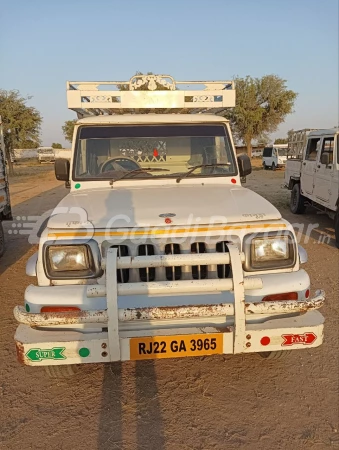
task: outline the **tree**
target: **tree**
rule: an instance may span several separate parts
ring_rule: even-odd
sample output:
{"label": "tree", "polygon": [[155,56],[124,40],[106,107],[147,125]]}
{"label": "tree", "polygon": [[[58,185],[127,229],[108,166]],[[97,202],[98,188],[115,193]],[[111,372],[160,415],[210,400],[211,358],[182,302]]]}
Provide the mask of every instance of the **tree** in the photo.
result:
{"label": "tree", "polygon": [[274,142],[274,144],[288,144],[288,138],[277,138]]}
{"label": "tree", "polygon": [[64,122],[66,123],[62,126],[62,130],[66,140],[70,142],[71,144],[73,137],[73,135],[74,127],[77,121],[75,118],[74,120],[69,120]]}
{"label": "tree", "polygon": [[260,78],[253,78],[249,76],[245,78],[235,78],[236,96],[236,106],[225,115],[230,121],[236,138],[244,142],[247,148],[247,153],[251,156],[253,139],[259,140],[264,134],[275,132],[280,123],[284,121],[286,116],[292,112],[297,93],[287,89],[286,85],[286,81],[275,75],[267,75]]}
{"label": "tree", "polygon": [[57,149],[61,149],[63,148],[61,144],[59,143],[52,143],[52,148]]}
{"label": "tree", "polygon": [[270,140],[268,135],[264,134],[262,134],[256,141],[256,145],[260,147],[264,147],[267,146]]}
{"label": "tree", "polygon": [[42,118],[39,111],[35,108],[26,105],[26,102],[33,97],[22,97],[17,90],[8,91],[0,89],[0,114],[2,118],[7,161],[9,166],[9,172],[12,176],[14,172],[10,156],[15,148],[37,148],[40,144],[40,129]]}
{"label": "tree", "polygon": [[27,149],[36,149],[40,144],[40,143],[35,141],[29,140],[23,140],[20,144],[20,148]]}

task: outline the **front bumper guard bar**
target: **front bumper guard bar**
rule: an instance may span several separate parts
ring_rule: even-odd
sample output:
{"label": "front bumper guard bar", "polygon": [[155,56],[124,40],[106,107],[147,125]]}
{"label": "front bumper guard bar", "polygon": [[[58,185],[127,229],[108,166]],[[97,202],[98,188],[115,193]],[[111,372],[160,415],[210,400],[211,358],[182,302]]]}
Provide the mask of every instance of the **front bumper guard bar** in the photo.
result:
{"label": "front bumper guard bar", "polygon": [[[118,309],[118,320],[122,322],[127,321],[172,319],[181,319],[190,318],[209,317],[230,316],[234,315],[234,303],[226,303],[215,305],[183,306],[179,307],[163,307]],[[35,314],[26,312],[24,307],[17,305],[14,309],[14,317],[19,323],[35,327],[53,326],[77,324],[101,324],[104,326],[108,324],[108,315],[107,310],[73,311],[58,313],[37,313]],[[259,303],[245,303],[245,314],[272,314],[287,313],[304,312],[321,308],[324,303],[324,290],[318,290],[312,299],[305,301],[274,301]]]}
{"label": "front bumper guard bar", "polygon": [[[325,296],[324,291],[317,291],[314,298],[306,301],[285,301],[254,303],[245,303],[245,290],[262,288],[262,279],[257,277],[244,277],[242,266],[244,255],[234,244],[228,244],[229,254],[166,255],[162,256],[126,257],[118,258],[116,249],[109,249],[103,264],[106,270],[106,286],[87,286],[87,297],[107,296],[107,310],[75,311],[56,313],[27,313],[23,307],[17,306],[14,310],[15,317],[20,324],[15,337],[19,358],[24,364],[31,364],[27,357],[28,352],[42,346],[47,342],[54,348],[57,344],[64,345],[71,354],[85,341],[88,348],[92,348],[92,355],[100,355],[83,360],[78,355],[72,359],[43,361],[42,364],[66,364],[84,362],[116,361],[129,359],[129,340],[131,336],[119,330],[119,322],[145,320],[214,317],[232,315],[234,319],[234,326],[218,329],[214,328],[206,329],[187,327],[183,329],[171,328],[158,330],[134,331],[131,337],[150,336],[156,332],[171,335],[195,333],[223,333],[224,353],[242,353],[252,351],[263,351],[259,344],[251,347],[249,340],[252,335],[258,338],[262,329],[278,342],[277,332],[297,332],[301,330],[308,332],[313,330],[317,332],[317,341],[314,347],[322,343],[323,317],[319,312],[311,310],[320,308],[323,304]],[[169,282],[131,283],[119,284],[115,275],[117,269],[150,267],[211,264],[231,264],[233,279],[201,280],[188,280]],[[118,309],[118,295],[131,295],[194,292],[209,292],[231,290],[234,294],[234,303],[224,303],[212,305],[205,305],[122,309]],[[63,338],[60,342],[60,332],[46,329],[34,331],[33,327],[50,327],[62,325],[66,326],[73,324],[102,324],[105,331],[98,333],[84,333],[73,331],[62,332]],[[267,321],[263,324],[246,324],[246,316],[253,314],[285,314],[310,311],[307,320],[306,315],[293,318],[277,318]],[[100,347],[106,349],[101,356],[98,352]],[[298,344],[293,348],[304,348],[302,344]],[[281,344],[276,344],[280,350]],[[271,346],[269,350],[276,349]]]}

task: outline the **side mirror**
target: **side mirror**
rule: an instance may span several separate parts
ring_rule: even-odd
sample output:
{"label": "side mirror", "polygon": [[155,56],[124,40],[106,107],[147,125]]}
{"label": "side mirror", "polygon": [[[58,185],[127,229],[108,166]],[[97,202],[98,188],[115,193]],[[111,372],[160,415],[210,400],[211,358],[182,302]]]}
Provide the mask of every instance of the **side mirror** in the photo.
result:
{"label": "side mirror", "polygon": [[64,181],[66,182],[69,181],[70,171],[70,163],[68,159],[61,158],[55,160],[55,175],[57,180]]}
{"label": "side mirror", "polygon": [[249,157],[245,154],[240,154],[237,158],[238,165],[240,174],[240,177],[245,177],[251,173],[252,171],[251,162]]}
{"label": "side mirror", "polygon": [[320,160],[321,164],[326,165],[324,166],[328,166],[330,163],[329,153],[326,152],[322,154]]}

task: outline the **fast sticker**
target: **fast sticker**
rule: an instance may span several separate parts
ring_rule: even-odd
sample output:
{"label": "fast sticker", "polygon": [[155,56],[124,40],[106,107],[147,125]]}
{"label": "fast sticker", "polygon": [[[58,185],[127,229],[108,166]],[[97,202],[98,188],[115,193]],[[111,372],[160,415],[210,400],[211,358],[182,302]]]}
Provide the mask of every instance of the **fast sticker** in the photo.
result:
{"label": "fast sticker", "polygon": [[35,362],[40,362],[40,361],[49,359],[56,360],[63,360],[67,358],[65,357],[63,353],[65,349],[65,347],[55,347],[51,349],[41,349],[33,348],[27,351],[26,355],[25,355],[30,361]]}
{"label": "fast sticker", "polygon": [[305,332],[307,333],[299,334],[285,334],[281,336],[284,340],[284,342],[280,345],[285,346],[291,346],[299,344],[307,345],[311,345],[317,338],[317,336],[312,332]]}

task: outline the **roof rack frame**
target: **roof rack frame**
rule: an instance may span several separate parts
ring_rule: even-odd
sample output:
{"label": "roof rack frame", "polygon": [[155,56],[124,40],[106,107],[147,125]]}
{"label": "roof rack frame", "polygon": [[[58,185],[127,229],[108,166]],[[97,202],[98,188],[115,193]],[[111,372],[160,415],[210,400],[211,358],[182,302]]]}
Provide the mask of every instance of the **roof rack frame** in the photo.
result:
{"label": "roof rack frame", "polygon": [[84,82],[67,82],[67,94],[68,108],[76,112],[79,118],[90,116],[132,114],[144,114],[151,113],[164,114],[172,113],[179,114],[188,113],[193,114],[210,113],[222,115],[230,108],[235,107],[235,90],[234,81],[186,81],[176,82],[170,75],[135,75],[128,82],[118,81]]}

